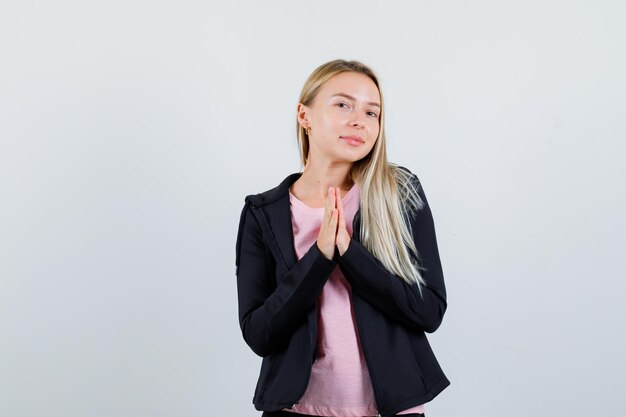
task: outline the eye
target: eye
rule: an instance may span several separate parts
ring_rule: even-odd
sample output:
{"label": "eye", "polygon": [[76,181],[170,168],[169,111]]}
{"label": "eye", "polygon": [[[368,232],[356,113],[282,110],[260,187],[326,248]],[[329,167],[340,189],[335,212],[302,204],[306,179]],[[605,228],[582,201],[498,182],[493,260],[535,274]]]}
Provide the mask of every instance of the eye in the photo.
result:
{"label": "eye", "polygon": [[340,102],[336,104],[340,106],[343,105],[341,104],[347,105],[347,104],[343,102]]}
{"label": "eye", "polygon": [[376,113],[374,112],[368,112],[374,117],[378,117]]}

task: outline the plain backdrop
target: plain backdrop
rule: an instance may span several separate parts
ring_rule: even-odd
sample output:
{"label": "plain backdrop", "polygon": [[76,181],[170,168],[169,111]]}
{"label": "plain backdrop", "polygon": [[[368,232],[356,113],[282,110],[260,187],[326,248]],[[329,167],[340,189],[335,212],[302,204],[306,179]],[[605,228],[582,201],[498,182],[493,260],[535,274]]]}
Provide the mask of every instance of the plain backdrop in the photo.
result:
{"label": "plain backdrop", "polygon": [[624,416],[626,408],[620,398],[626,385],[624,283],[626,92],[626,4],[622,1],[252,1],[1,1],[0,9],[0,417],[148,417],[261,416],[251,403],[261,361],[244,342],[238,325],[234,243],[245,196],[272,188],[290,173],[300,171],[295,132],[297,99],[304,81],[318,65],[335,58],[362,60],[378,73],[385,96],[389,159],[409,168],[420,177],[433,212],[450,303],[442,326],[428,338],[451,385],[425,407],[427,417]]}

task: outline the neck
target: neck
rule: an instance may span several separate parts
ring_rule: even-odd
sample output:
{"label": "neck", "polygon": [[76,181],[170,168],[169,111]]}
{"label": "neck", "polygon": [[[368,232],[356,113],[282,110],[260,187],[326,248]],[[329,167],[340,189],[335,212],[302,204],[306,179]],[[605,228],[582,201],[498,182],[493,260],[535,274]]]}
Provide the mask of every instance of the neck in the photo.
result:
{"label": "neck", "polygon": [[337,187],[341,190],[346,191],[350,190],[355,183],[350,179],[349,175],[352,163],[348,162],[319,163],[317,164],[309,160],[307,164],[304,168],[303,173],[297,181],[300,185],[308,194],[323,197],[327,195],[329,187]]}

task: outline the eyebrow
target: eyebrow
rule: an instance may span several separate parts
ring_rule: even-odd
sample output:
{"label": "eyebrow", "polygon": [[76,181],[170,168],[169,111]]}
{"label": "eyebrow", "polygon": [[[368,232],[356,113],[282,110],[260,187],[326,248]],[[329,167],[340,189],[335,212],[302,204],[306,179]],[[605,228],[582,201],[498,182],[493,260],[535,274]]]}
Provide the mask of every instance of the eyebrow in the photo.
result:
{"label": "eyebrow", "polygon": [[[345,93],[337,93],[330,97],[341,96],[352,100],[356,100],[355,98]],[[380,106],[378,103],[372,102],[371,102],[366,103],[369,105],[376,106],[380,108]]]}

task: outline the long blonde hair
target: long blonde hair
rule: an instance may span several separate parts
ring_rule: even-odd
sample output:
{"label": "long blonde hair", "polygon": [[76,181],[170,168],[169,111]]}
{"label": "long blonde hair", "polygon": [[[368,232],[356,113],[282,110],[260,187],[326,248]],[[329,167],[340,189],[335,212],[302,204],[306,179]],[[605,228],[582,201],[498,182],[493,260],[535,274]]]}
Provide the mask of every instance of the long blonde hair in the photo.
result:
{"label": "long blonde hair", "polygon": [[[336,59],[323,64],[313,71],[306,81],[301,91],[299,102],[306,106],[310,106],[324,83],[337,74],[344,72],[357,72],[368,76],[376,85],[380,94],[381,104],[379,121],[380,125],[379,135],[372,150],[367,156],[352,164],[349,178],[360,187],[360,198],[361,216],[360,239],[362,244],[390,271],[408,283],[426,285],[421,273],[423,268],[419,263],[419,255],[414,243],[409,216],[422,208],[424,203],[418,194],[418,184],[410,172],[387,160],[386,139],[384,128],[384,99],[377,76],[369,67],[359,61]],[[296,119],[298,145],[302,167],[306,166],[310,152],[309,137],[304,129]],[[417,285],[421,294],[421,286]]]}

